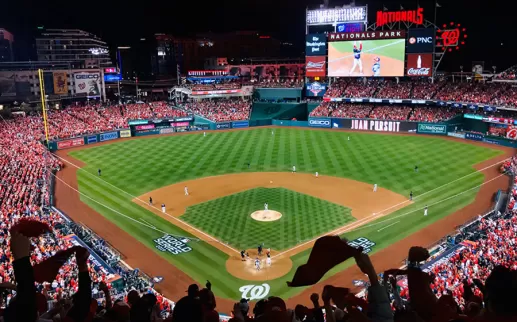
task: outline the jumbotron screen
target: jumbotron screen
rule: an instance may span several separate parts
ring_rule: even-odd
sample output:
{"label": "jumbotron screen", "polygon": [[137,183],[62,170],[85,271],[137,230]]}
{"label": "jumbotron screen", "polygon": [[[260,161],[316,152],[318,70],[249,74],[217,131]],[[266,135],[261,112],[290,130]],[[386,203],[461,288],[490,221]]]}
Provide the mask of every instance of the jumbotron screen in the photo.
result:
{"label": "jumbotron screen", "polygon": [[404,76],[405,48],[405,39],[382,39],[378,40],[346,41],[328,42],[328,76],[337,77],[387,77]]}

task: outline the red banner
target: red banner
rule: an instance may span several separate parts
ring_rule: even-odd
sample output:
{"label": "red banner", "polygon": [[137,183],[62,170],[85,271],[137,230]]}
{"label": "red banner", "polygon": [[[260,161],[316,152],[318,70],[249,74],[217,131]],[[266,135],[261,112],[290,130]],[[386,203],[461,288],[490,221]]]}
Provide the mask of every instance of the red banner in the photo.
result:
{"label": "red banner", "polygon": [[307,56],[306,59],[306,76],[309,77],[315,77],[319,76],[324,77],[326,76],[326,56]]}
{"label": "red banner", "polygon": [[407,66],[406,75],[412,77],[431,77],[433,73],[433,54],[407,54]]}
{"label": "red banner", "polygon": [[190,125],[190,123],[188,122],[173,122],[169,124],[173,127],[186,127]]}
{"label": "red banner", "polygon": [[221,94],[230,94],[239,93],[242,91],[239,89],[237,90],[223,90],[205,91],[192,91],[192,95],[204,95]]}
{"label": "red banner", "polygon": [[81,146],[84,145],[84,138],[77,138],[75,139],[74,139],[62,141],[57,142],[57,148],[59,149],[63,149],[77,146]]}

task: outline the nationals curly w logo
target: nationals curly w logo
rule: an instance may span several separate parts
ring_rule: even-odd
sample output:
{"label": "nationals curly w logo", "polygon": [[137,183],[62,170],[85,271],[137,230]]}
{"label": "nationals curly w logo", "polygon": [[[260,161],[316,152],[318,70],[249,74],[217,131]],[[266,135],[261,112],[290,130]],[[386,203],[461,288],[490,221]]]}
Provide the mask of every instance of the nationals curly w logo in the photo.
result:
{"label": "nationals curly w logo", "polygon": [[239,291],[242,292],[241,298],[252,300],[260,299],[264,298],[268,295],[270,290],[270,286],[269,285],[264,283],[265,284],[259,285],[246,285],[239,288]]}

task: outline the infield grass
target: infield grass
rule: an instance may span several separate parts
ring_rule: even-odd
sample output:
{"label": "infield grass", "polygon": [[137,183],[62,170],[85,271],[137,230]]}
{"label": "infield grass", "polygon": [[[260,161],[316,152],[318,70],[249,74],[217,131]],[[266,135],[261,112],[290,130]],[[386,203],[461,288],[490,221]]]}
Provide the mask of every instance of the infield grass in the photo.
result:
{"label": "infield grass", "polygon": [[[484,175],[475,172],[473,165],[501,154],[500,150],[492,149],[431,137],[390,135],[371,133],[354,133],[280,128],[271,133],[272,129],[257,129],[241,131],[210,133],[205,137],[200,133],[178,136],[156,137],[118,142],[109,145],[95,146],[70,154],[88,164],[77,174],[80,191],[98,202],[81,197],[83,201],[146,245],[202,284],[208,279],[213,283],[216,295],[236,300],[240,298],[239,286],[261,283],[239,280],[225,271],[225,263],[229,256],[215,248],[208,242],[191,242],[192,252],[180,255],[171,255],[155,250],[153,240],[164,235],[130,219],[143,220],[173,235],[191,236],[172,224],[132,202],[134,197],[169,184],[202,177],[230,173],[269,171],[290,171],[291,165],[296,165],[297,171],[349,178],[373,184],[407,196],[412,189],[415,197],[415,203],[375,222],[346,234],[347,238],[367,237],[375,242],[374,252],[421,229],[433,222],[448,215],[472,202]],[[267,282],[271,288],[270,294],[287,298],[303,290],[287,288],[285,282],[293,277],[294,269],[287,276]],[[292,257],[294,268],[306,261],[310,251],[304,251]],[[397,217],[398,224],[379,232],[379,228],[389,224],[384,221]],[[419,209],[430,204],[429,216],[424,217]],[[342,264],[326,276],[328,276],[349,264]],[[102,181],[97,176],[97,168],[102,168]],[[414,172],[414,165],[419,165],[419,173]],[[443,186],[458,179],[453,185]],[[221,220],[220,225],[229,224]]]}

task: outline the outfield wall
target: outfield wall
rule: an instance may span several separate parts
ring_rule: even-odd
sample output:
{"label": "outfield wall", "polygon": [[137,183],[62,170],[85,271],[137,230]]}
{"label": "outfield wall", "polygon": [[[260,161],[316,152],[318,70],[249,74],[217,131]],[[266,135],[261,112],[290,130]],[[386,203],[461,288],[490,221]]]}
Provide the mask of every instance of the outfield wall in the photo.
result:
{"label": "outfield wall", "polygon": [[307,108],[307,103],[268,103],[258,102],[253,104],[251,113],[250,118],[251,121],[259,121],[277,119],[282,119],[289,120],[294,118],[298,120],[307,120],[308,113]]}

